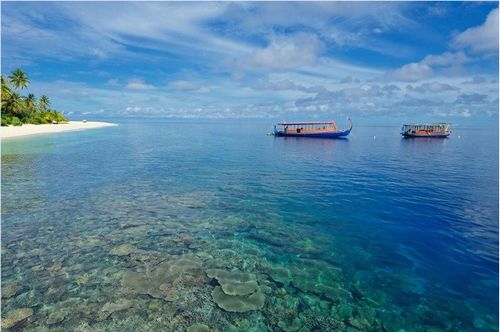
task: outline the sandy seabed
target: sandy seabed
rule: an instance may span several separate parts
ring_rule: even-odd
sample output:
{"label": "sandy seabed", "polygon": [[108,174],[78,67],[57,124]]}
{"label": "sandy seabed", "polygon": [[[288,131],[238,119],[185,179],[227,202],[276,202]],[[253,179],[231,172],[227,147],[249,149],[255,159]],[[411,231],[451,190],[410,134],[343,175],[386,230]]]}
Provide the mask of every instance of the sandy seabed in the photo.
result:
{"label": "sandy seabed", "polygon": [[104,127],[111,126],[116,126],[116,124],[104,122],[91,122],[73,121],[68,122],[70,123],[60,124],[43,124],[39,125],[27,124],[21,126],[17,126],[1,127],[0,132],[0,138],[11,138],[18,137],[41,134],[49,134],[56,133],[79,130],[91,129]]}

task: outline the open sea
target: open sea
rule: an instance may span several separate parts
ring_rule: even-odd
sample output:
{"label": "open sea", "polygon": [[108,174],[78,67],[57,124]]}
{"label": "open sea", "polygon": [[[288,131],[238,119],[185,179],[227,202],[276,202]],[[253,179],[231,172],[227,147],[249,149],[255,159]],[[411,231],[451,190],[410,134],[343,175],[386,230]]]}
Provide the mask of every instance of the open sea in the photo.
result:
{"label": "open sea", "polygon": [[455,128],[448,139],[402,139],[398,127],[355,127],[348,139],[275,138],[266,134],[272,130],[272,121],[127,120],[114,127],[1,141],[2,212],[1,237],[2,328],[17,331],[422,331],[498,331],[499,314],[498,243],[499,201],[498,128]]}

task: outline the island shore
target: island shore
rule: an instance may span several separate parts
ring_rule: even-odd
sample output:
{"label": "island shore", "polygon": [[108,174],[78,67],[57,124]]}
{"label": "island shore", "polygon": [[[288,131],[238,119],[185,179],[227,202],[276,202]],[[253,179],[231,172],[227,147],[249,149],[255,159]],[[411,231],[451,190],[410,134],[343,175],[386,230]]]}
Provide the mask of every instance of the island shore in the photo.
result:
{"label": "island shore", "polygon": [[89,122],[75,121],[71,121],[64,124],[40,124],[42,125],[25,124],[21,126],[17,126],[1,127],[0,132],[0,138],[11,138],[43,134],[61,133],[62,132],[90,129],[105,127],[110,126],[116,126],[116,124],[104,122]]}

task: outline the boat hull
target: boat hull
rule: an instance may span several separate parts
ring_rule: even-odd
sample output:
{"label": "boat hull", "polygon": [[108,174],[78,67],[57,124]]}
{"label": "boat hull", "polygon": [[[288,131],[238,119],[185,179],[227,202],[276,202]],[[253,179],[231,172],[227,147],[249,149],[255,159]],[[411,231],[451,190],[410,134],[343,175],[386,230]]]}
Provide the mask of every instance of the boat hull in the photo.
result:
{"label": "boat hull", "polygon": [[450,134],[451,133],[441,134],[414,134],[402,133],[403,137],[408,138],[447,138]]}
{"label": "boat hull", "polygon": [[348,136],[350,132],[350,130],[343,130],[345,131],[329,132],[307,133],[294,133],[274,132],[275,136],[280,137],[302,137],[323,138],[339,138]]}

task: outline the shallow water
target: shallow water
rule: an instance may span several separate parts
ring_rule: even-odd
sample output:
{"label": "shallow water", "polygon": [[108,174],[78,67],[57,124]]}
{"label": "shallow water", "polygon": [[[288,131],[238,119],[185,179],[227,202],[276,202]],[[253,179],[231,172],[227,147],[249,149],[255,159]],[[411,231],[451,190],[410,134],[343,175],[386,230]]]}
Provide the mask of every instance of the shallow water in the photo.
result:
{"label": "shallow water", "polygon": [[16,330],[43,331],[53,329],[88,331],[103,330],[185,330],[194,324],[203,324],[215,331],[314,331],[342,330],[431,331],[498,331],[498,129],[456,128],[449,139],[401,139],[396,127],[355,127],[348,140],[280,138],[265,135],[272,127],[272,123],[257,121],[147,121],[122,122],[118,127],[2,141],[2,326]]}

